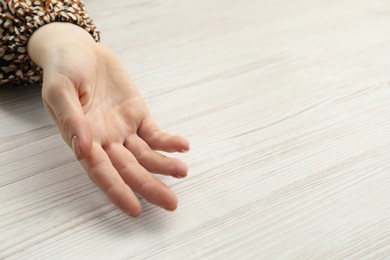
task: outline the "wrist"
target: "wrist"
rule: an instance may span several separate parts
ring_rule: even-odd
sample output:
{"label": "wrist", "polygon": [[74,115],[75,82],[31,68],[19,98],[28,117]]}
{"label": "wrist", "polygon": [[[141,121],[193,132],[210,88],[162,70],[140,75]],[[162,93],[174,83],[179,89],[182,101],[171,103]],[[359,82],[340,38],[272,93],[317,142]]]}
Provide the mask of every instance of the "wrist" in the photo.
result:
{"label": "wrist", "polygon": [[88,32],[82,28],[76,25],[69,23],[65,23],[55,22],[43,26],[33,33],[28,42],[27,47],[28,52],[30,57],[33,61],[35,63],[42,68],[45,69],[46,65],[51,63],[51,61],[55,56],[54,54],[67,46],[75,44],[92,44],[96,43],[92,36]]}

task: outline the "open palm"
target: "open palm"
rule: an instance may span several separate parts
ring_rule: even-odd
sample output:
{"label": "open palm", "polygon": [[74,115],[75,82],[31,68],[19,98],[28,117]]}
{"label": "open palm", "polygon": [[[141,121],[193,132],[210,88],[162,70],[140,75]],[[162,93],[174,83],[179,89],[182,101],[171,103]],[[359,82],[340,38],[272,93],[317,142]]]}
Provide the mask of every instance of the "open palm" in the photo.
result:
{"label": "open palm", "polygon": [[65,141],[70,145],[91,179],[110,199],[120,209],[132,216],[138,216],[141,211],[141,205],[134,192],[141,194],[146,200],[168,210],[174,210],[177,205],[177,199],[174,193],[164,184],[150,173],[159,173],[176,177],[185,177],[187,173],[187,167],[183,162],[177,159],[167,157],[154,150],[162,150],[168,152],[183,152],[189,150],[189,145],[185,138],[171,135],[161,131],[151,117],[144,101],[116,56],[106,46],[96,43],[92,44],[84,43],[67,46],[63,49],[57,51],[51,60],[50,69],[44,70],[43,88],[42,93],[45,106],[56,123]]}

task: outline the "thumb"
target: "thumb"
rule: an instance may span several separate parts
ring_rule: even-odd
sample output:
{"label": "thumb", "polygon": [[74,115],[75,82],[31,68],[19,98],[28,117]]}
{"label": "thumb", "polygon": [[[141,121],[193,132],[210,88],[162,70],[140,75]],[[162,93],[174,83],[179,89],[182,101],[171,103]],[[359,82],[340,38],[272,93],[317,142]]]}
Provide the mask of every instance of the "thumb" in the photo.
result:
{"label": "thumb", "polygon": [[78,91],[69,78],[65,77],[54,81],[51,80],[43,83],[42,92],[42,96],[44,104],[50,115],[57,125],[64,140],[73,150],[77,159],[80,160],[86,158],[89,154],[92,148],[92,132],[91,127],[85,116],[84,111],[80,103]]}

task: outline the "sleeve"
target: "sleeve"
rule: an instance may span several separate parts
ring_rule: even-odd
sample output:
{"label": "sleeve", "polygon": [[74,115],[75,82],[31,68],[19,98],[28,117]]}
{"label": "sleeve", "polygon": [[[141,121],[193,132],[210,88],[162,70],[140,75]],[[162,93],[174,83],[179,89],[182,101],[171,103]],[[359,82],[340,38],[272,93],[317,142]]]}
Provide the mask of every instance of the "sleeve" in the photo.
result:
{"label": "sleeve", "polygon": [[100,35],[92,21],[88,16],[84,8],[84,3],[80,0],[0,0],[0,84],[8,83],[19,84],[29,84],[40,83],[42,79],[42,70],[32,62],[27,53],[27,43],[29,38],[35,30],[46,24],[53,22],[69,22],[77,25],[88,31],[97,42],[100,40]]}

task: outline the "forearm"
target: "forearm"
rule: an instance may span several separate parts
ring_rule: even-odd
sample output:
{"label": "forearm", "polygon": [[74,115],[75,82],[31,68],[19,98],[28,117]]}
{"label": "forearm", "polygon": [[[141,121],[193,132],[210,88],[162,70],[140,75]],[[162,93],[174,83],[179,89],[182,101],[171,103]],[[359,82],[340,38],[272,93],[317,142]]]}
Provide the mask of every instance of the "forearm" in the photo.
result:
{"label": "forearm", "polygon": [[76,25],[68,23],[55,22],[43,26],[33,33],[28,42],[28,53],[30,57],[36,64],[43,69],[48,62],[48,60],[53,59],[53,55],[61,48],[65,47],[70,44],[78,43],[95,43],[94,39],[87,31],[80,27]]}

